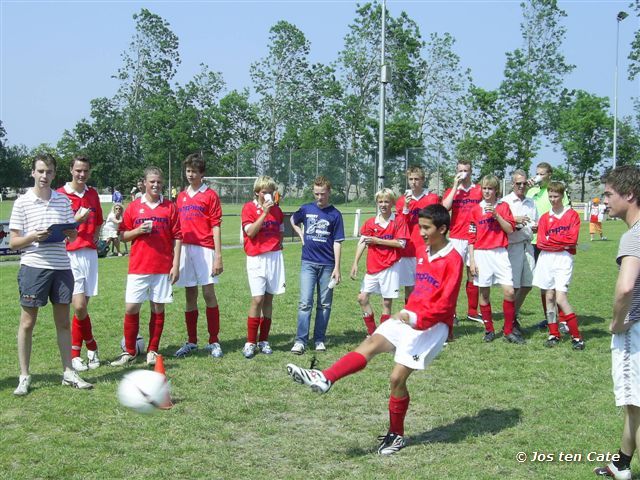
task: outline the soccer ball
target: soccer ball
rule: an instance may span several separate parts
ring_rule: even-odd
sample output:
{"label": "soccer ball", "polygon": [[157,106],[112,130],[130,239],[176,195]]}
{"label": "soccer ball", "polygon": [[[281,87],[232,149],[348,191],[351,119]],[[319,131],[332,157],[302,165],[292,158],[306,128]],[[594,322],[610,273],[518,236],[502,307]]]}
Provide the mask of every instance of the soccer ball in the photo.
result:
{"label": "soccer ball", "polygon": [[[136,356],[140,355],[141,353],[145,351],[145,342],[143,337],[139,334],[137,335],[136,344]],[[125,343],[125,338],[123,337],[120,345],[123,352],[127,351],[126,350]]]}
{"label": "soccer ball", "polygon": [[167,399],[169,395],[169,388],[164,375],[155,371],[140,369],[126,374],[120,382],[117,393],[120,403],[124,406],[140,413],[149,413],[161,407]]}

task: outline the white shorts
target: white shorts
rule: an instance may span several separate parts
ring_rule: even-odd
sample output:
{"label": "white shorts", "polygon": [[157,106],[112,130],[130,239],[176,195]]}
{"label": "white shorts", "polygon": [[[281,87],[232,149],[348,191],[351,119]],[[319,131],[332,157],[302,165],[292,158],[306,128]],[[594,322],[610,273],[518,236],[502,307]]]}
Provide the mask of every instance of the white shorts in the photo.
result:
{"label": "white shorts", "polygon": [[533,246],[528,242],[520,242],[507,247],[508,255],[512,270],[514,288],[529,287],[533,286],[533,272],[535,267],[535,263]]}
{"label": "white shorts", "polygon": [[379,294],[384,298],[393,299],[398,298],[400,285],[399,280],[398,261],[390,267],[375,274],[365,274],[364,278],[361,284],[360,293],[374,293]]}
{"label": "white shorts", "polygon": [[470,259],[468,249],[468,240],[462,239],[453,238],[449,238],[449,240],[453,246],[462,258],[465,265],[468,266],[470,265]]}
{"label": "white shorts", "polygon": [[411,286],[415,286],[416,261],[416,257],[403,257],[398,261],[397,265],[399,277],[399,287]]}
{"label": "white shorts", "polygon": [[383,323],[375,330],[374,334],[379,334],[383,336],[391,343],[395,346],[394,362],[415,370],[423,370],[429,365],[442,349],[448,337],[449,331],[447,325],[443,323],[439,323],[426,330],[417,330],[402,321],[395,319],[390,319]]}
{"label": "white shorts", "polygon": [[627,332],[613,335],[611,343],[612,361],[612,374],[616,406],[633,405],[640,408],[640,322],[636,322]]}
{"label": "white shorts", "polygon": [[148,300],[156,303],[160,303],[164,304],[173,302],[173,295],[171,282],[168,274],[128,274],[127,279],[125,298],[125,303],[143,303]]}
{"label": "white shorts", "polygon": [[554,290],[562,292],[567,292],[571,281],[573,265],[573,255],[566,251],[556,252],[541,251],[534,270],[533,285],[538,287],[543,290]]}
{"label": "white shorts", "polygon": [[285,293],[285,272],[282,251],[264,253],[256,256],[247,256],[246,266],[251,294],[254,297],[263,295],[266,293],[274,295]]}
{"label": "white shorts", "polygon": [[506,248],[501,247],[496,249],[484,250],[474,250],[474,258],[476,266],[478,270],[478,275],[473,278],[473,284],[479,287],[489,287],[496,284],[512,286],[513,282],[511,266]]}
{"label": "white shorts", "polygon": [[79,294],[83,294],[87,297],[92,297],[98,295],[98,259],[97,250],[89,248],[84,248],[79,250],[67,252],[69,258],[74,280],[74,286],[73,295]]}
{"label": "white shorts", "polygon": [[220,279],[216,276],[212,276],[213,265],[215,257],[215,250],[198,245],[188,244],[182,244],[180,260],[179,280],[175,285],[183,287],[192,287],[202,285],[217,284]]}

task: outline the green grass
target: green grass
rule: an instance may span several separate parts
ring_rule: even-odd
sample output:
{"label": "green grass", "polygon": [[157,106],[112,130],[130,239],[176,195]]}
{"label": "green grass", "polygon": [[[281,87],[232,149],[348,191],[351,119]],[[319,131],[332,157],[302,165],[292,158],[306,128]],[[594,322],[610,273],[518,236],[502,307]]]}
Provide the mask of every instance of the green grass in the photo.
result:
{"label": "green grass", "polygon": [[[393,362],[391,355],[378,356],[364,371],[338,382],[327,395],[318,396],[290,381],[284,366],[293,361],[308,366],[312,356],[295,357],[289,352],[295,332],[300,244],[286,245],[287,294],[275,298],[272,340],[276,353],[247,361],[239,353],[245,340],[249,296],[242,249],[224,251],[225,272],[217,289],[222,315],[221,339],[226,357],[214,361],[202,353],[179,361],[171,355],[185,339],[183,289],[176,289],[175,303],[167,306],[167,321],[161,344],[176,406],[171,410],[143,416],[120,406],[116,399],[117,383],[125,371],[104,366],[83,376],[97,386],[90,393],[60,387],[60,366],[50,308],[43,308],[36,328],[32,359],[33,391],[25,398],[13,398],[18,373],[15,338],[19,313],[15,264],[0,264],[0,293],[3,314],[0,326],[0,425],[1,429],[0,478],[225,478],[416,479],[420,478],[523,479],[587,479],[598,462],[558,462],[558,453],[617,452],[623,417],[613,401],[607,326],[611,314],[613,287],[617,273],[614,261],[618,240],[625,227],[622,222],[606,222],[604,228],[611,241],[590,243],[584,225],[569,298],[579,314],[587,350],[574,353],[568,340],[553,350],[542,347],[546,335],[530,327],[524,347],[500,340],[484,345],[481,325],[464,321],[456,330],[456,340],[448,345],[427,371],[414,374],[410,379],[411,403],[405,424],[409,446],[391,459],[375,456],[376,436],[387,431],[388,378]],[[100,295],[89,305],[102,359],[114,359],[120,352],[127,258],[108,258],[100,261]],[[362,341],[365,331],[355,299],[360,282],[347,280],[336,288],[327,352],[317,357],[323,369]],[[531,293],[523,311],[523,325],[531,327],[541,319],[538,290]],[[517,463],[516,453],[555,453],[556,461]],[[343,271],[346,276],[353,258],[355,242],[346,242]],[[502,300],[496,288],[494,303],[498,311]],[[205,339],[205,322],[200,318],[201,343]],[[466,298],[462,292],[459,313],[465,312]],[[141,315],[143,325],[149,313],[146,304]],[[379,313],[379,299],[374,297],[374,306]]]}

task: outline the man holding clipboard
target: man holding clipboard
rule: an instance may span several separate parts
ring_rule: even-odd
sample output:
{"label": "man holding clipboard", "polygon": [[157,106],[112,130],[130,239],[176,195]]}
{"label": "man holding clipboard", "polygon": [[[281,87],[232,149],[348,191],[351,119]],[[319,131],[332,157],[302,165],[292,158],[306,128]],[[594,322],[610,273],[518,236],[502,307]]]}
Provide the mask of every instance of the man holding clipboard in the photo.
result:
{"label": "man holding clipboard", "polygon": [[[40,307],[44,306],[51,300],[59,350],[64,371],[61,384],[83,389],[90,389],[93,385],[81,379],[71,364],[71,342],[69,317],[74,281],[65,247],[65,238],[73,242],[78,236],[69,199],[52,190],[50,186],[56,171],[56,160],[49,154],[40,154],[33,159],[31,175],[34,179],[34,186],[16,200],[10,217],[10,249],[23,250],[18,278],[21,308],[20,322],[18,332],[18,357],[21,371],[18,386],[13,394],[21,396],[28,393],[31,381],[29,370],[33,331]],[[52,240],[58,240],[60,224],[70,224],[70,228],[62,230],[64,237],[58,241],[47,241],[53,236]]]}

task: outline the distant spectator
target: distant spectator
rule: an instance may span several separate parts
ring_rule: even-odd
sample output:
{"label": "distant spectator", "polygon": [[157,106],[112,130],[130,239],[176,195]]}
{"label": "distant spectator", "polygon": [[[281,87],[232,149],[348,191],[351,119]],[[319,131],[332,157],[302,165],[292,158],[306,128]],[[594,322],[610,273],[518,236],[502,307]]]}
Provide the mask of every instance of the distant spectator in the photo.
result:
{"label": "distant spectator", "polygon": [[[120,242],[118,230],[123,219],[123,214],[124,210],[122,205],[118,203],[114,203],[111,211],[108,215],[102,231],[102,239],[107,242],[107,253],[110,246],[112,255],[122,256],[120,249]],[[126,242],[125,245],[125,252],[126,250]]]}
{"label": "distant spectator", "polygon": [[115,203],[120,203],[120,205],[123,201],[123,196],[121,192],[119,191],[117,187],[115,187],[112,196],[112,203],[117,204]]}
{"label": "distant spectator", "polygon": [[141,196],[145,193],[144,180],[143,178],[137,180],[137,186],[133,187],[130,193],[131,193],[131,201],[133,201],[137,199],[143,197]]}
{"label": "distant spectator", "polygon": [[592,200],[591,205],[589,211],[589,226],[590,240],[593,241],[595,236],[595,234],[599,234],[600,240],[606,240],[607,238],[603,235],[602,224],[605,214],[606,210],[606,206],[601,203],[599,198],[597,197]]}

